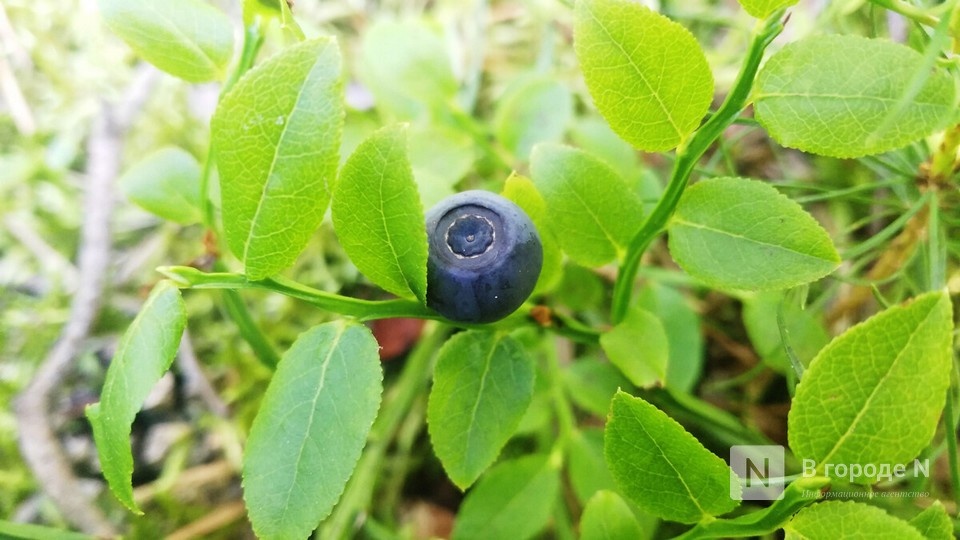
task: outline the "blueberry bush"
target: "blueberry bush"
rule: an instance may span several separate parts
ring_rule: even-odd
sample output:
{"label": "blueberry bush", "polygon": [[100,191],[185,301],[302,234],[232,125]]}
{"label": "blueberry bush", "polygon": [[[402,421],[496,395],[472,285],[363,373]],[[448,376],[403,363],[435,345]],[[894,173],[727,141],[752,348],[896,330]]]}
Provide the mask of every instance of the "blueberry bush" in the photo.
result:
{"label": "blueberry bush", "polygon": [[[237,381],[223,387],[235,414],[219,436],[232,438],[245,515],[258,538],[585,538],[952,538],[958,529],[960,388],[954,306],[960,287],[960,63],[960,2],[744,0],[737,2],[608,1],[387,3],[346,17],[300,1],[243,0],[238,23],[206,0],[97,0],[102,21],[139,58],[188,85],[220,82],[215,113],[197,143],[154,145],[153,152],[130,161],[119,183],[126,197],[180,235],[192,257],[168,257],[144,280],[152,289],[115,348],[97,402],[85,408],[103,475],[115,499],[99,501],[137,535],[171,503],[140,498],[130,430],[153,387],[170,370],[187,327],[198,338],[220,317],[207,348]],[[424,533],[404,508],[422,498],[448,521]],[[768,459],[735,463],[740,452],[776,451],[782,467],[770,474]],[[56,534],[2,521],[0,534]],[[388,339],[405,339],[397,361],[383,361]]]}

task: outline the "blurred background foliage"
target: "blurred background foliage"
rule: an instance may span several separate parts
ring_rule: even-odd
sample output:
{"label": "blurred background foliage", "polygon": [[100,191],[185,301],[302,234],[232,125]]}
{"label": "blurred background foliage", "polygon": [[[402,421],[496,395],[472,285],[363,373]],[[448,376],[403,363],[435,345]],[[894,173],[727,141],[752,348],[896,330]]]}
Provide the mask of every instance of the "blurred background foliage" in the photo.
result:
{"label": "blurred background foliage", "polygon": [[[655,201],[671,163],[669,155],[641,155],[617,138],[592,108],[571,47],[572,11],[559,0],[325,0],[296,0],[294,15],[307,35],[336,35],[348,65],[347,114],[342,150],[345,158],[368,133],[390,121],[411,122],[410,156],[426,207],[458,189],[499,189],[511,170],[525,172],[531,146],[545,140],[567,141],[606,159],[649,204]],[[0,8],[0,299],[0,517],[66,526],[62,516],[45,500],[19,454],[12,402],[52,347],[69,314],[69,301],[79,284],[76,263],[85,187],[86,141],[102,102],[115,103],[135,75],[138,59],[101,23],[95,0],[4,0]],[[195,290],[186,294],[191,342],[206,378],[231,414],[222,416],[190,390],[182,369],[164,379],[134,428],[138,496],[152,502],[148,515],[132,520],[104,493],[100,498],[117,523],[129,522],[133,538],[159,537],[240,500],[239,467],[242,444],[269,376],[231,322],[218,295]],[[678,271],[661,245],[652,251],[639,300],[662,315],[673,347],[686,366],[667,380],[737,414],[776,441],[784,440],[786,405],[782,376],[788,369],[777,338],[768,332],[779,299],[762,296],[733,298],[701,289]],[[53,402],[51,416],[78,474],[102,492],[83,405],[96,400],[112,350],[158,276],[155,266],[197,264],[206,254],[202,225],[165,222],[127,200],[116,182],[110,269],[102,309],[68,379]],[[735,126],[701,168],[706,175],[734,174],[775,180],[784,192],[807,204],[842,247],[852,248],[906,210],[903,196],[928,151],[924,145],[857,162],[810,157],[774,146],[750,121]],[[192,85],[159,73],[150,97],[125,137],[124,170],[158,149],[178,145],[203,164],[218,85]],[[661,1],[649,3],[691,30],[704,48],[722,96],[734,78],[754,22],[733,0]],[[911,43],[915,28],[862,0],[807,1],[794,8],[781,44],[815,31],[880,35]],[[378,296],[343,255],[327,221],[288,275],[312,287],[364,297]],[[602,324],[614,267],[597,272],[569,265],[546,302],[594,324]],[[330,316],[286,297],[260,292],[243,292],[256,321],[281,352],[304,330]],[[458,499],[422,439],[408,481],[425,485],[430,506],[409,506],[406,521],[446,519]],[[603,418],[609,398],[603,390],[623,381],[599,362],[576,362],[565,375],[582,409]],[[882,245],[847,256],[840,277],[811,290],[813,306],[820,306],[856,281]],[[790,330],[809,346],[796,352],[808,361],[829,335],[823,321],[807,312],[790,316]],[[523,426],[531,434],[547,418],[541,390]],[[271,27],[260,58],[266,58],[288,43],[281,28]],[[221,527],[216,537],[250,535],[244,520]],[[218,3],[239,25],[239,1]],[[923,275],[912,262],[896,276]],[[419,327],[381,331],[415,335]],[[959,255],[956,239],[948,247]]]}

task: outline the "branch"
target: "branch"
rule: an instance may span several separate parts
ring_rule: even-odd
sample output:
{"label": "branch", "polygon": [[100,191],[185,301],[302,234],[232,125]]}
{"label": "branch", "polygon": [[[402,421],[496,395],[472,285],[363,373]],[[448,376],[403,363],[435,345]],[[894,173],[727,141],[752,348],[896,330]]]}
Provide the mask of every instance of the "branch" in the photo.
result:
{"label": "branch", "polygon": [[114,528],[94,502],[85,497],[48,416],[49,404],[52,392],[63,384],[100,308],[111,248],[110,220],[113,203],[112,185],[119,173],[124,133],[128,130],[150,93],[157,73],[152,67],[140,66],[122,102],[116,105],[102,104],[99,115],[94,119],[87,145],[88,161],[87,180],[78,264],[79,285],[72,300],[69,319],[63,328],[60,337],[23,392],[17,397],[14,406],[18,423],[21,452],[42,490],[54,503],[67,521],[87,533],[108,536],[115,535]]}

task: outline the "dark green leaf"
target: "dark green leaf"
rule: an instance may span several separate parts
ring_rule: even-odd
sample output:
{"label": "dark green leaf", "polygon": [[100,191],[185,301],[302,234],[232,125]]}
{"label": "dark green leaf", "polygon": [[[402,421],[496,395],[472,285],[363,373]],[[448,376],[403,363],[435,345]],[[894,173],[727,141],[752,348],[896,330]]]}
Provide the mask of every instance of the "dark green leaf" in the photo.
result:
{"label": "dark green leaf", "polygon": [[739,178],[715,178],[699,182],[686,190],[669,225],[669,246],[671,255],[683,269],[713,287],[752,290],[764,290],[788,288],[816,280],[832,272],[840,264],[840,258],[827,232],[796,203],[763,182]]}
{"label": "dark green leaf", "polygon": [[611,362],[637,387],[650,387],[656,385],[662,385],[666,375],[669,352],[667,336],[663,325],[655,315],[645,310],[635,307],[630,309],[623,321],[601,336],[600,343]]}
{"label": "dark green leaf", "polygon": [[335,505],[359,458],[378,410],[382,391],[382,376],[377,343],[368,329],[362,325],[339,320],[318,326],[302,334],[282,358],[264,396],[260,409],[252,425],[244,457],[243,476],[244,498],[254,530],[261,538],[306,538]]}
{"label": "dark green leaf", "polygon": [[603,490],[596,493],[589,501],[584,509],[580,522],[581,540],[619,540],[636,539],[642,536],[641,528],[629,506],[615,492]]}
{"label": "dark green leaf", "polygon": [[616,485],[604,458],[604,434],[601,428],[587,428],[573,432],[567,442],[568,475],[573,492],[581,503],[586,504],[599,490],[616,490]]}
{"label": "dark green leaf", "polygon": [[637,292],[637,306],[656,314],[663,325],[667,337],[669,358],[666,373],[666,388],[689,393],[700,377],[704,356],[700,317],[688,299],[679,291],[674,288],[652,280]]}
{"label": "dark green leaf", "polygon": [[427,416],[430,437],[436,454],[451,480],[463,489],[471,485],[483,471],[493,463],[503,446],[516,430],[532,398],[535,373],[533,363],[519,343],[512,337],[488,331],[468,331],[453,336],[440,350],[434,375],[434,384],[429,398]]}
{"label": "dark green leaf", "polygon": [[546,526],[559,493],[559,456],[532,455],[497,465],[470,491],[460,507],[452,536],[453,540],[523,540],[531,537]]}

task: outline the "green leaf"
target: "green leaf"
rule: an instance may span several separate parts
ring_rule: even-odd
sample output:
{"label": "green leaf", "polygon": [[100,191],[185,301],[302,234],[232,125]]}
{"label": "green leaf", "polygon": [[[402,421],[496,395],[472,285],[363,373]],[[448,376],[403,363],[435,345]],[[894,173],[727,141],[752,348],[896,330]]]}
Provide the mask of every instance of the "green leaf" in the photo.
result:
{"label": "green leaf", "polygon": [[594,358],[582,358],[570,364],[563,372],[563,382],[573,402],[582,409],[600,417],[605,417],[609,411],[611,400],[619,388],[628,388],[632,385],[615,366],[608,362],[598,360]]}
{"label": "green leaf", "polygon": [[468,493],[459,510],[452,535],[452,540],[523,540],[533,536],[546,526],[559,492],[559,459],[541,455],[531,455],[497,465]]}
{"label": "green leaf", "polygon": [[498,101],[493,120],[493,128],[496,136],[519,160],[526,160],[535,145],[542,142],[561,140],[568,125],[573,119],[574,108],[573,98],[567,86],[546,75],[534,75],[522,78],[508,88]]}
{"label": "green leaf", "polygon": [[427,415],[429,433],[435,452],[451,480],[462,489],[471,485],[487,467],[491,465],[508,439],[513,435],[532,399],[535,373],[533,362],[519,343],[512,337],[487,331],[466,331],[451,338],[440,350],[434,374],[434,384],[429,397]]}
{"label": "green leaf", "polygon": [[162,218],[183,224],[192,224],[201,220],[200,185],[201,168],[193,156],[180,148],[166,147],[151,154],[126,171],[118,181],[126,197],[146,210]]}
{"label": "green leaf", "polygon": [[668,341],[664,327],[657,316],[645,310],[635,307],[630,309],[623,321],[601,336],[600,344],[612,363],[637,387],[649,387],[662,384],[665,379],[669,354]]}
{"label": "green leaf", "polygon": [[638,159],[637,152],[630,144],[617,136],[603,119],[594,116],[579,118],[571,130],[570,137],[577,147],[603,160],[618,172],[629,184],[640,176],[642,170]]}
{"label": "green leaf", "polygon": [[797,204],[769,185],[759,181],[740,178],[716,178],[699,182],[686,190],[669,225],[669,250],[675,261],[691,275],[714,287],[750,290],[764,290],[788,288],[816,280],[828,274],[838,267],[840,259],[827,232]]}
{"label": "green leaf", "polygon": [[558,144],[544,143],[534,149],[531,160],[531,171],[535,184],[546,201],[551,226],[558,234],[561,247],[575,261],[585,266],[600,266],[624,255],[626,247],[642,223],[642,203],[618,174],[606,163],[580,150]]}
{"label": "green leaf", "polygon": [[667,337],[669,358],[667,362],[665,387],[687,393],[691,391],[701,375],[704,353],[703,338],[701,332],[700,316],[684,295],[674,288],[655,281],[650,281],[637,292],[636,306],[655,314],[661,322]]}
{"label": "green leaf", "polygon": [[455,193],[455,185],[471,171],[476,158],[473,139],[467,133],[441,125],[416,125],[409,128],[408,155],[424,208],[430,208],[446,197]]}
{"label": "green leaf", "polygon": [[131,424],[151,389],[169,368],[176,354],[186,322],[186,310],[179,290],[169,280],[162,280],[155,286],[140,312],[123,335],[107,373],[100,402],[87,407],[86,414],[90,422],[104,476],[117,499],[132,511],[142,514],[133,498],[132,485],[133,461],[130,445]]}
{"label": "green leaf", "polygon": [[907,523],[888,514],[879,508],[851,501],[826,501],[802,508],[784,528],[786,540],[833,540],[839,538],[849,538],[877,540],[922,540],[923,536]]}
{"label": "green leaf", "polygon": [[506,198],[517,204],[530,218],[537,230],[542,244],[543,262],[540,275],[536,286],[533,295],[548,291],[557,285],[562,275],[562,254],[555,234],[548,220],[546,201],[542,197],[531,180],[513,172],[506,180],[502,194]]}
{"label": "green leaf", "polygon": [[332,38],[319,38],[292,46],[247,73],[221,101],[212,121],[212,141],[217,150],[226,240],[234,254],[244,262],[247,276],[254,280],[268,277],[291,265],[321,222],[327,207],[338,162],[338,152],[343,121],[342,87],[340,52]]}
{"label": "green leaf", "polygon": [[[945,400],[951,371],[952,305],[946,291],[923,294],[906,304],[893,307],[848,330],[828,344],[811,363],[797,388],[788,419],[789,444],[798,458],[815,460],[818,470],[824,471],[827,464],[886,466],[903,463],[917,456],[933,437]],[[850,480],[860,483],[871,483],[877,479],[877,473],[856,475],[851,473]]]}
{"label": "green leaf", "polygon": [[233,27],[227,15],[206,2],[198,0],[99,0],[98,4],[103,18],[109,28],[128,44],[137,54],[160,69],[182,79],[192,82],[201,82],[222,79],[233,52]]}
{"label": "green leaf", "polygon": [[780,373],[786,373],[791,367],[785,344],[782,339],[778,318],[781,313],[790,346],[803,365],[807,366],[814,357],[831,339],[821,319],[810,309],[802,309],[798,302],[786,300],[782,291],[769,291],[746,297],[743,301],[743,322],[753,347],[768,366]]}
{"label": "green leaf", "polygon": [[599,491],[616,489],[616,485],[604,458],[604,433],[602,428],[587,428],[573,432],[567,441],[568,473],[572,489],[580,503],[585,504]]}
{"label": "green leaf", "polygon": [[638,3],[625,0],[584,0],[577,2],[574,29],[574,47],[588,88],[598,110],[621,137],[638,148],[650,152],[668,150],[675,147],[696,129],[707,111],[713,96],[713,78],[703,52],[693,35],[682,26]]}
{"label": "green leaf", "polygon": [[382,376],[377,343],[368,329],[362,325],[339,320],[315,327],[301,335],[282,358],[264,396],[260,409],[252,425],[244,457],[243,476],[244,498],[254,530],[260,538],[306,538],[334,507],[359,458],[378,410],[382,391]]}
{"label": "green leaf", "polygon": [[332,216],[335,230],[342,246],[356,267],[372,281],[386,290],[401,297],[415,297],[424,301],[426,292],[427,238],[422,207],[406,152],[406,128],[401,126],[389,126],[376,132],[359,146],[344,165],[333,193]]}
{"label": "green leaf", "polygon": [[738,0],[746,12],[758,19],[765,19],[779,9],[791,6],[796,4],[798,0]]}
{"label": "green leaf", "polygon": [[446,106],[457,92],[458,85],[441,31],[438,27],[425,21],[408,19],[400,21],[379,20],[364,31],[359,58],[359,75],[374,96],[378,108],[401,119],[413,119],[423,116],[431,110]]}
{"label": "green leaf", "polygon": [[604,490],[596,493],[589,501],[583,511],[580,522],[581,540],[620,540],[640,538],[643,534],[640,526],[626,502],[614,492]]}
{"label": "green leaf", "polygon": [[928,540],[951,540],[955,538],[953,524],[950,517],[942,504],[939,500],[935,500],[933,504],[918,514],[908,522]]}
{"label": "green leaf", "polygon": [[739,489],[739,483],[731,484],[732,472],[723,460],[711,453],[678,423],[651,404],[620,391],[614,397],[605,435],[605,456],[608,465],[623,494],[642,509],[667,520],[685,523],[693,523],[707,517],[723,514],[735,508],[740,502],[731,496],[731,489]]}
{"label": "green leaf", "polygon": [[926,63],[923,56],[909,47],[882,39],[872,39],[849,35],[818,35],[787,45],[767,61],[756,81],[754,100],[756,118],[780,145],[822,155],[847,158],[880,153],[899,148],[939,130],[955,117],[955,92],[953,80],[946,72],[938,69],[925,73],[920,71]]}
{"label": "green leaf", "polygon": [[95,540],[95,537],[62,529],[38,525],[0,520],[0,537],[11,540]]}

